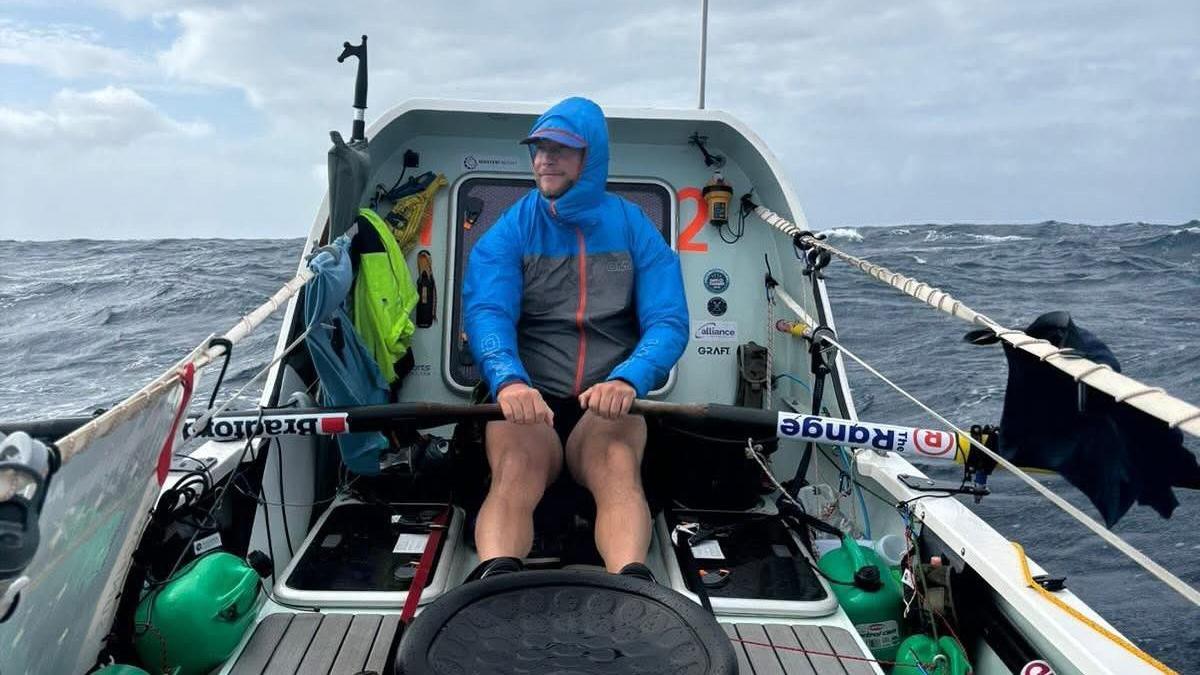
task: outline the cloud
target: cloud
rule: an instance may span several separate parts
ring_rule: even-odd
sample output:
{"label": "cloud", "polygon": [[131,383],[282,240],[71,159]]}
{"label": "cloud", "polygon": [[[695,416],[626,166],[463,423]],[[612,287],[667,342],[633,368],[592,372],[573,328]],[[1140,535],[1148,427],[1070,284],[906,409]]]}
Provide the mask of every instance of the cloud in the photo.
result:
{"label": "cloud", "polygon": [[95,75],[119,77],[132,77],[147,71],[147,65],[128,51],[103,45],[97,32],[85,26],[58,24],[39,27],[7,19],[0,18],[0,64],[22,65],[37,68],[63,79],[75,79]]}
{"label": "cloud", "polygon": [[164,114],[150,102],[131,89],[110,86],[85,93],[66,88],[55,94],[46,110],[24,110],[0,106],[0,137],[23,143],[65,142],[78,146],[124,146],[148,136],[172,136],[195,137],[211,133],[211,126],[201,122],[180,122]]}
{"label": "cloud", "polygon": [[[814,226],[936,220],[1185,221],[1200,212],[1200,194],[1193,189],[1200,172],[1200,47],[1194,38],[1200,7],[1194,0],[1064,0],[1054,3],[1025,0],[985,5],[958,0],[881,5],[863,2],[761,0],[750,13],[726,2],[710,6],[707,102],[744,120],[778,155]],[[104,9],[131,22],[153,22],[168,46],[116,49],[117,72],[123,56],[150,70],[134,80],[113,75],[103,80],[142,99],[123,102],[70,101],[71,106],[109,112],[68,116],[62,94],[42,105],[0,108],[0,135],[32,137],[51,129],[131,142],[142,126],[161,138],[177,138],[173,166],[188,166],[186,193],[177,220],[184,231],[213,232],[224,223],[209,196],[220,190],[224,208],[245,215],[244,233],[295,234],[305,228],[321,194],[311,193],[310,167],[326,153],[328,128],[348,132],[355,67],[334,62],[343,41],[371,32],[369,122],[406,99],[422,97],[551,102],[571,93],[590,96],[605,106],[692,108],[696,100],[698,6],[691,0],[562,3],[545,0],[504,4],[482,0],[406,4],[362,0],[352,12],[318,1],[96,0]],[[205,128],[180,121],[194,109],[221,132],[202,145],[185,140]],[[29,189],[13,189],[4,202],[29,214],[40,208]],[[121,161],[138,166],[157,165],[147,148],[134,144]],[[95,31],[71,30],[72,45],[105,46]],[[110,167],[100,162],[75,168],[80,182]],[[111,121],[114,106],[143,121],[138,125]],[[95,195],[98,202],[114,203],[112,190]],[[140,177],[159,186],[158,172]]]}

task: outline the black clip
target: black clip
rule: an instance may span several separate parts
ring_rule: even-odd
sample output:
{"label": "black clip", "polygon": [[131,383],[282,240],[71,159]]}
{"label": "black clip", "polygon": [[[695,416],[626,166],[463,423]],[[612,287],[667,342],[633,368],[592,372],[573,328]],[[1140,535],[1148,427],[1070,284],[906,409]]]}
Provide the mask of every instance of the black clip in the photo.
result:
{"label": "black clip", "polygon": [[1065,585],[1066,577],[1052,577],[1046,574],[1033,576],[1033,580],[1037,583],[1044,589],[1050,592],[1057,592],[1065,589]]}

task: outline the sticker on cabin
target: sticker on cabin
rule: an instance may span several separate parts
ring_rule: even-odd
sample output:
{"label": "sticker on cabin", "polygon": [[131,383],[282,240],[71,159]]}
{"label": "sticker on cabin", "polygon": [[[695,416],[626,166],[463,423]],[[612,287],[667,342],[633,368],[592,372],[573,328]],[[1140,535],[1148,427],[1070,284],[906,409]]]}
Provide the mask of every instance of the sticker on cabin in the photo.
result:
{"label": "sticker on cabin", "polygon": [[730,321],[692,321],[692,339],[700,342],[723,341],[735,342],[738,340],[737,323]]}
{"label": "sticker on cabin", "polygon": [[714,294],[720,294],[729,288],[730,282],[729,276],[723,269],[715,268],[707,271],[704,276],[703,281],[705,289]]}
{"label": "sticker on cabin", "polygon": [[707,304],[707,309],[710,315],[715,316],[723,316],[727,310],[727,304],[725,300],[719,297],[712,297]]}
{"label": "sticker on cabin", "polygon": [[469,171],[524,171],[527,167],[523,166],[521,160],[515,157],[504,155],[469,154],[464,156],[462,163],[463,168]]}
{"label": "sticker on cabin", "polygon": [[693,557],[697,559],[716,560],[723,560],[725,557],[718,541],[714,539],[709,539],[690,546]]}
{"label": "sticker on cabin", "polygon": [[1055,675],[1055,672],[1049,664],[1042,660],[1035,660],[1024,665],[1021,670],[1019,675]]}
{"label": "sticker on cabin", "polygon": [[423,554],[430,535],[427,534],[405,533],[401,533],[394,547],[393,552],[397,554]]}
{"label": "sticker on cabin", "polygon": [[703,356],[727,356],[731,354],[731,347],[727,346],[705,346],[703,345],[696,348],[696,354]]}

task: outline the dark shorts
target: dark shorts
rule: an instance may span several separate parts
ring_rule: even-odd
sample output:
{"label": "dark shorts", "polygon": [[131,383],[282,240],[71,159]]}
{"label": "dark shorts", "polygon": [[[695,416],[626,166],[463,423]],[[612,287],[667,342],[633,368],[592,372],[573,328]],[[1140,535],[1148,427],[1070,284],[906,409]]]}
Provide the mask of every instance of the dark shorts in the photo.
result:
{"label": "dark shorts", "polygon": [[554,415],[553,426],[562,446],[565,451],[569,436],[581,419],[585,412],[580,406],[578,398],[574,397],[559,398],[543,394],[544,400]]}
{"label": "dark shorts", "polygon": [[[554,415],[553,428],[560,441],[562,448],[565,452],[567,441],[572,431],[582,418],[585,412],[580,406],[577,397],[556,397],[543,393],[543,399]],[[489,396],[488,401],[495,402]]]}

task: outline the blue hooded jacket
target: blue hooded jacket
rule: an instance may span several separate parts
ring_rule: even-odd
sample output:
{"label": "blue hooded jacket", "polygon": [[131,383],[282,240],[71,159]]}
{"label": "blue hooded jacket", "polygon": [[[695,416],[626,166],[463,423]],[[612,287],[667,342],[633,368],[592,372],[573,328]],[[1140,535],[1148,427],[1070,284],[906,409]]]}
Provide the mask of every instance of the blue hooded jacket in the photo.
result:
{"label": "blue hooded jacket", "polygon": [[473,248],[467,265],[463,291],[465,328],[471,350],[494,398],[500,385],[521,380],[551,396],[575,396],[596,382],[617,379],[629,382],[641,398],[664,381],[687,344],[688,315],[678,257],[638,206],[605,191],[608,175],[609,148],[606,122],[598,104],[577,96],[556,104],[537,120],[530,132],[584,139],[587,145],[581,177],[563,196],[549,201],[534,188],[505,212]]}

